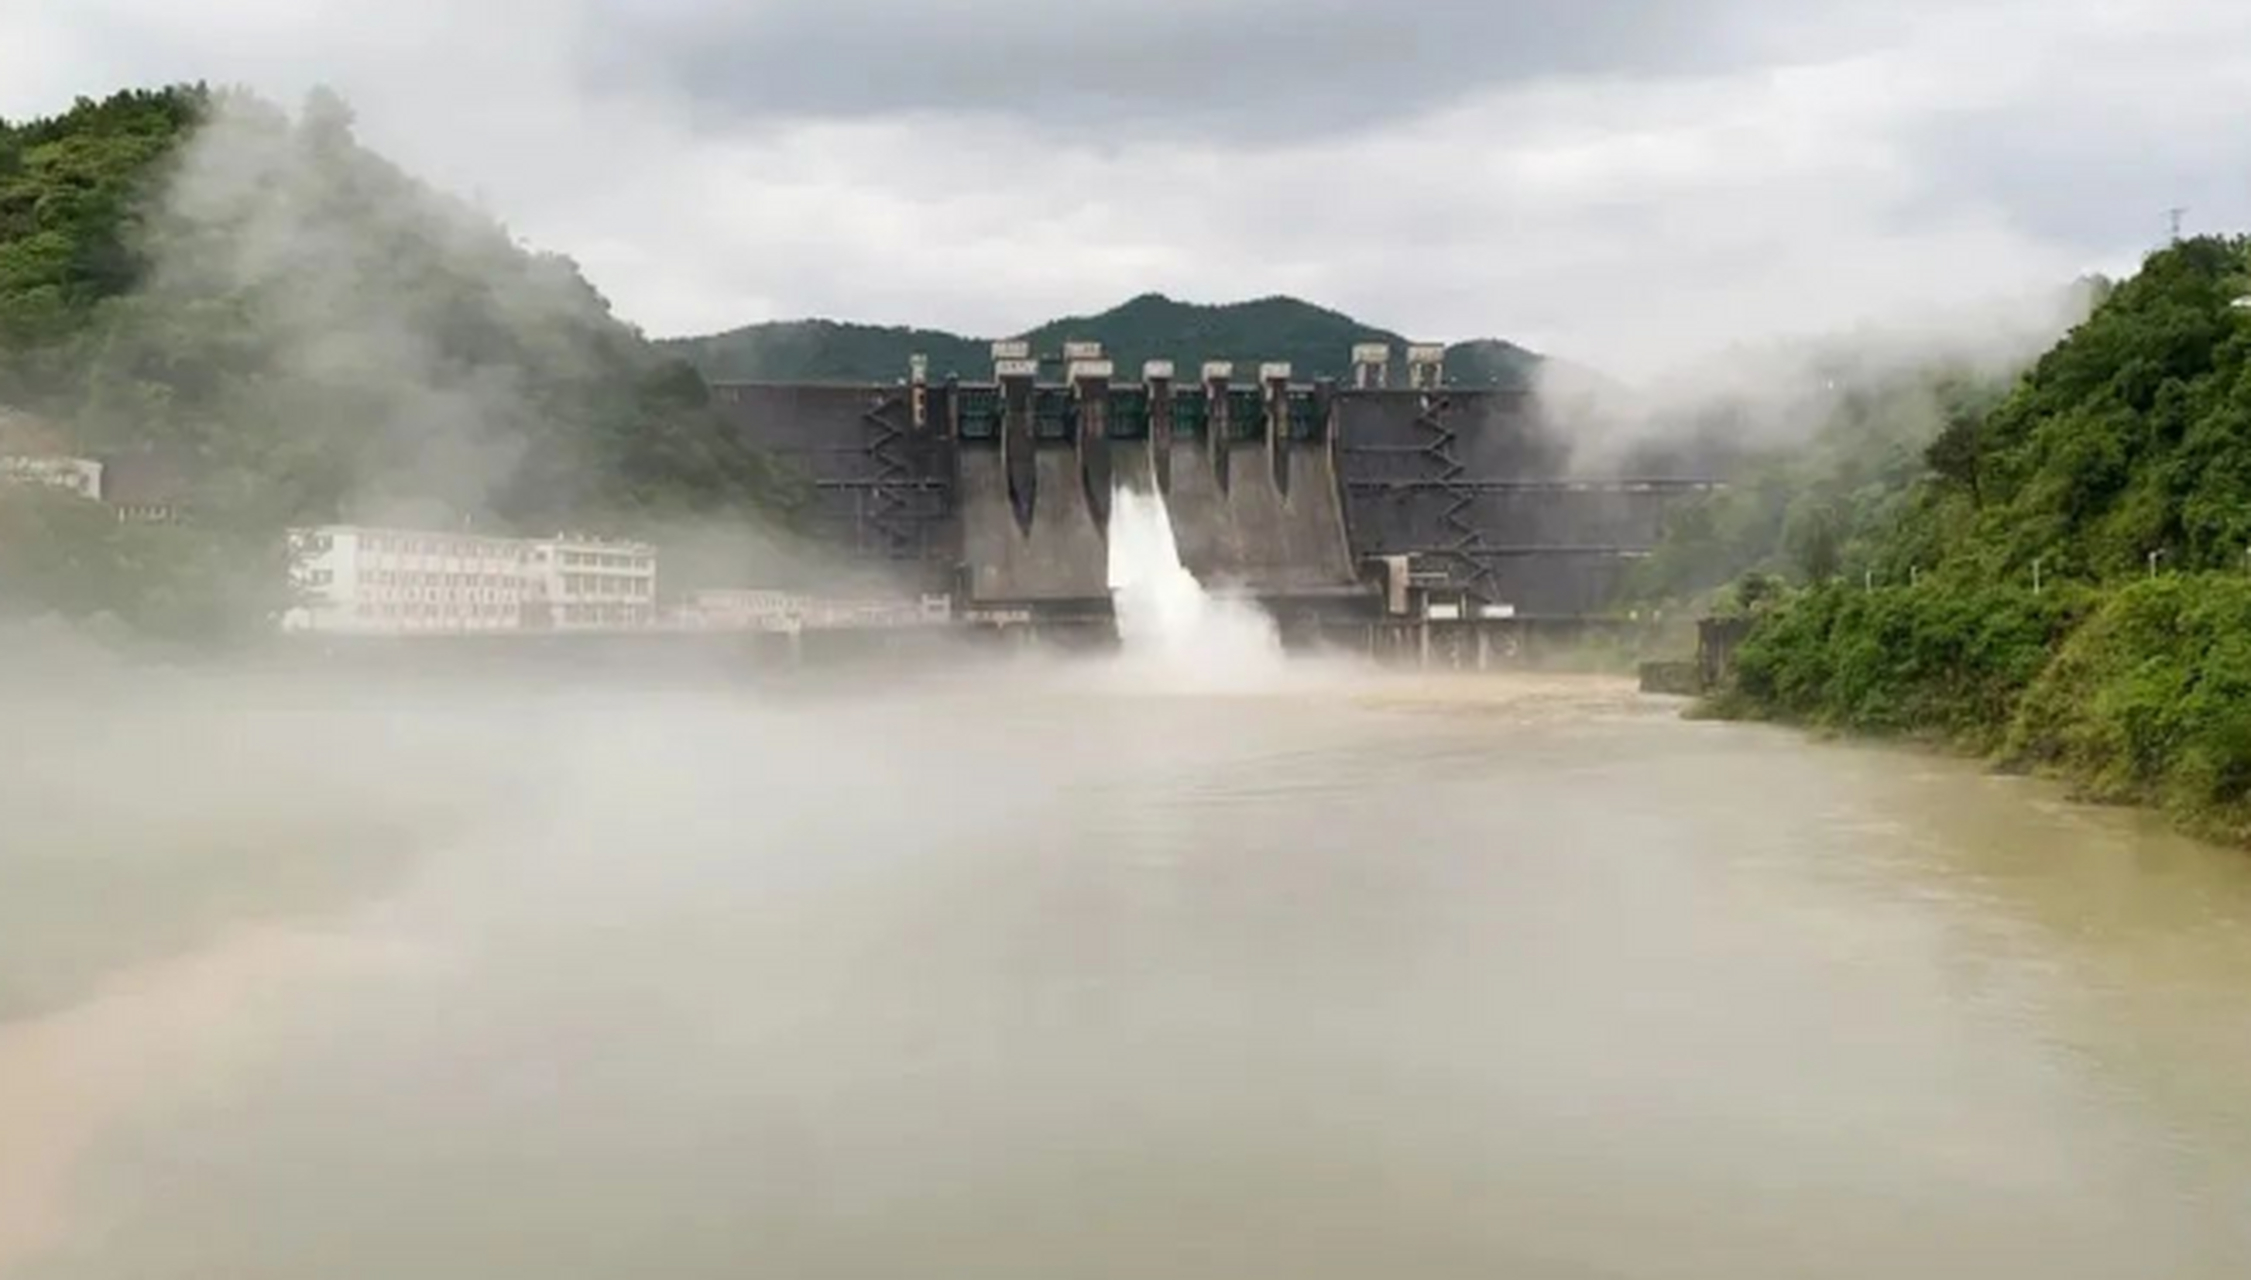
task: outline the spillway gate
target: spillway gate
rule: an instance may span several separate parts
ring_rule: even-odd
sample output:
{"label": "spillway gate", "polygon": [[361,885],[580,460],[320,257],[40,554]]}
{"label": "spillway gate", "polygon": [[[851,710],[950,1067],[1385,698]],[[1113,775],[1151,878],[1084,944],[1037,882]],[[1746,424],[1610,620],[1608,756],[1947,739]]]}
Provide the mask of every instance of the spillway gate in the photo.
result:
{"label": "spillway gate", "polygon": [[879,567],[910,589],[951,591],[961,611],[1014,611],[1052,617],[1108,615],[1106,527],[1112,487],[1121,482],[1164,492],[1184,564],[1208,585],[1250,593],[1283,613],[1378,614],[1384,603],[1370,566],[1400,557],[1485,610],[1576,619],[1603,614],[1624,573],[1655,544],[1670,507],[1716,486],[1701,477],[1591,477],[1571,472],[1568,429],[1545,420],[1529,390],[1447,387],[1436,366],[1412,362],[1407,386],[1361,371],[1352,384],[1294,378],[1289,365],[1208,363],[1180,377],[1173,362],[1151,361],[1126,382],[1091,344],[1069,344],[1059,358],[1039,360],[1022,343],[996,343],[990,379],[932,381],[919,363],[896,385],[716,383],[715,406],[744,438],[806,475],[815,493],[809,521],[815,539],[853,563]]}

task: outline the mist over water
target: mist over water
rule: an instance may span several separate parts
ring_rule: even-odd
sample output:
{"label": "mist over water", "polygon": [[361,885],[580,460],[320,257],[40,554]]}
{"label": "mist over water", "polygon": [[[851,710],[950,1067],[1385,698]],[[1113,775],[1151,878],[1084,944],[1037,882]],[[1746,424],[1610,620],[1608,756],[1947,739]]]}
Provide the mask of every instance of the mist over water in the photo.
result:
{"label": "mist over water", "polygon": [[0,909],[8,966],[43,976],[0,1015],[0,1271],[11,1280],[974,1275],[991,1277],[1756,1276],[2239,1277],[2251,1259],[2251,1035],[2239,1013],[2251,956],[2251,870],[2240,860],[1946,761],[1808,745],[1789,733],[1693,723],[1609,680],[1344,674],[1269,697],[1165,696],[1095,678],[1111,658],[862,675],[816,689],[530,673],[177,673],[7,689],[9,723],[36,725],[45,751],[1,780]]}
{"label": "mist over water", "polygon": [[1193,687],[1268,683],[1281,675],[1286,662],[1275,621],[1253,601],[1218,595],[1198,581],[1181,560],[1164,495],[1122,484],[1113,491],[1108,533],[1108,583],[1112,594],[1123,663],[1132,670]]}
{"label": "mist over water", "polygon": [[[908,670],[904,643],[820,670],[751,670],[734,637],[528,637],[476,653],[434,645],[139,667],[0,635],[0,1280],[1546,1280],[2244,1279],[2251,1255],[2251,860],[1966,764],[1685,719],[1621,681],[1512,674],[1463,678],[1285,654],[1275,616],[1184,565],[1163,494],[1119,487],[1106,536],[1117,653],[954,653]],[[735,327],[741,304],[997,329],[1120,285],[1260,297],[1280,282],[1438,337],[1489,331],[1580,356],[1533,373],[1577,477],[1679,478],[1821,437],[1858,391],[1954,365],[2005,382],[2085,311],[2046,292],[1947,319],[1924,299],[2068,273],[2081,254],[2069,198],[2044,212],[1949,176],[1970,169],[2031,190],[2047,150],[2096,186],[2182,200],[2118,170],[2102,129],[2044,148],[2011,104],[2116,112],[2140,67],[2179,87],[2139,110],[2181,146],[2135,146],[2178,169],[2230,130],[2232,26],[2127,41],[2111,7],[1891,30],[1869,54],[1784,33],[1743,57],[1668,19],[1644,25],[1687,61],[1557,19],[1501,60],[1380,36],[1365,13],[1294,14],[1269,59],[1240,57],[1267,6],[1130,7],[1174,64],[1155,76],[1084,12],[819,5],[746,28],[685,5],[393,6],[376,32],[251,4],[166,22],[123,0],[77,25],[0,19],[0,69],[207,65],[372,81],[381,131],[463,191],[493,179],[511,228],[361,155],[331,94],[297,121],[249,103],[213,116],[135,217],[150,260],[135,273],[99,239],[55,255],[49,223],[80,220],[70,179],[133,143],[37,144],[0,168],[55,172],[24,263],[140,283],[96,308],[147,327],[90,331],[89,449],[157,442],[229,467],[208,515],[548,530],[642,510],[672,584],[863,589],[751,510],[788,495],[688,375],[674,382],[567,258],[522,254],[514,226],[584,253],[658,330]],[[1453,264],[1443,281],[1397,271],[1389,245],[1424,245]],[[1899,309],[1894,331],[1769,338]],[[1449,156],[1445,202],[1397,200]],[[1946,403],[1929,394],[1899,416],[1935,434]],[[654,42],[608,11],[664,11]],[[281,567],[240,557],[243,582],[275,586]],[[1217,113],[1192,90],[1229,65]],[[1026,58],[1079,76],[998,74]],[[1212,200],[1209,174],[1261,199]]]}

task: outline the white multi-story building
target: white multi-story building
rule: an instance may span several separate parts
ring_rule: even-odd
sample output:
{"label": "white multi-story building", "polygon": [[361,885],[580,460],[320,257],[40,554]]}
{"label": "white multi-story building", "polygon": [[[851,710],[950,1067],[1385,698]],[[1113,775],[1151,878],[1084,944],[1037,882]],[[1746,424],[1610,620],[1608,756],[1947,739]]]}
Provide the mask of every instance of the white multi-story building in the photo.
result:
{"label": "white multi-story building", "polygon": [[[338,525],[295,530],[291,532],[292,574],[299,601],[286,622],[295,630],[392,634],[465,634],[547,629],[625,629],[649,626],[654,616],[655,551],[645,544],[604,542],[582,538],[520,539],[479,535]],[[598,565],[586,560],[598,549],[606,558]]]}
{"label": "white multi-story building", "polygon": [[527,576],[532,588],[531,607],[545,616],[532,624],[562,629],[633,629],[651,627],[655,621],[656,552],[647,544],[561,535],[528,543]]}
{"label": "white multi-story building", "polygon": [[679,616],[683,626],[705,630],[751,630],[774,631],[893,628],[943,624],[951,619],[951,600],[944,595],[924,596],[917,600],[875,597],[830,597],[771,589],[712,589],[695,592]]}
{"label": "white multi-story building", "polygon": [[0,455],[0,480],[43,485],[66,490],[92,501],[102,501],[104,465],[93,459],[56,455]]}
{"label": "white multi-story building", "polygon": [[800,596],[787,591],[767,588],[727,588],[698,590],[680,611],[679,619],[681,626],[701,630],[721,630],[783,631],[798,628],[801,619]]}

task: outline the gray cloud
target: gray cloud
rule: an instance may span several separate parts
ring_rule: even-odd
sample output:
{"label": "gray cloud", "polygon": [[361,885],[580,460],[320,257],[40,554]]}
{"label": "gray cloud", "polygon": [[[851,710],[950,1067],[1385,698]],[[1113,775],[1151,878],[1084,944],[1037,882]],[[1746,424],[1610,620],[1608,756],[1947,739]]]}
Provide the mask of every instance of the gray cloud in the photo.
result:
{"label": "gray cloud", "polygon": [[1345,0],[1156,0],[1090,0],[1068,5],[1028,5],[1006,0],[937,4],[892,0],[794,1],[743,7],[677,4],[602,6],[596,23],[610,35],[595,65],[604,72],[686,87],[705,109],[757,120],[779,115],[863,118],[901,111],[973,111],[1003,114],[1060,131],[1119,137],[1221,130],[1265,138],[1363,126],[1449,104],[1483,88],[1542,76],[1640,72],[1716,63],[1734,51],[1724,29],[1686,0],[1590,0],[1572,5],[1511,3],[1428,5],[1402,9]]}
{"label": "gray cloud", "polygon": [[1992,201],[2028,236],[2090,247],[2146,244],[2162,234],[2166,209],[2184,205],[2190,229],[2237,229],[2251,221],[2251,147],[2242,140],[2240,123],[2251,102],[2251,7],[2146,6],[2113,8],[2108,14],[2033,42],[1999,43],[1985,62],[1992,89],[1980,98],[1932,117],[1907,142],[1926,169],[1933,200],[1975,198]]}
{"label": "gray cloud", "polygon": [[1266,140],[1380,126],[1501,88],[1562,78],[1711,74],[1833,55],[1900,31],[1913,14],[1940,8],[1930,0],[1576,0],[1454,0],[1401,7],[1350,0],[1086,0],[1073,4],[1027,5],[1015,0],[777,0],[745,7],[666,0],[654,3],[596,2],[592,22],[603,35],[592,61],[599,77],[685,88],[707,114],[751,120],[804,116],[857,119],[903,111],[996,113],[1079,136],[1195,136],[1219,131],[1241,139]]}
{"label": "gray cloud", "polygon": [[531,0],[474,8],[435,0],[218,0],[191,8],[160,0],[0,0],[0,113],[54,109],[75,93],[187,76],[242,81],[286,99],[329,81],[358,106],[363,137],[435,183],[477,199],[532,241],[576,255],[624,314],[659,332],[689,332],[806,313],[999,332],[1152,289],[1208,300],[1290,291],[1432,338],[1500,334],[1626,373],[1654,370],[1728,345],[2036,295],[2090,267],[2124,268],[2159,237],[2166,205],[2192,204],[2192,226],[2230,226],[2251,213],[2251,146],[2234,127],[2251,92],[2251,12],[2189,0],[1987,0],[1975,4],[1660,0],[1349,7],[1332,0],[1090,0],[1074,6],[901,0]]}

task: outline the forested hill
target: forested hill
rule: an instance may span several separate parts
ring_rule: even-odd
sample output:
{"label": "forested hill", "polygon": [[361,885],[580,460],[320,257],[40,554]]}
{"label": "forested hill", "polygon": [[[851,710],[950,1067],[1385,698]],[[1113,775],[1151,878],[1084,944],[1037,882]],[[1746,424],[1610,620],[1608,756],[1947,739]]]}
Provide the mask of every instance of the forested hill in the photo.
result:
{"label": "forested hill", "polygon": [[2160,803],[2202,831],[2251,842],[2251,306],[2251,241],[2200,237],[2156,252],[1988,411],[1956,413],[1853,557],[1803,566],[1806,581],[1756,604],[1736,688],[1723,700],[1749,712],[1873,731],[1939,734],[2022,766],[2056,771],[2096,798]]}
{"label": "forested hill", "polygon": [[[1210,360],[1232,360],[1245,375],[1268,360],[1289,362],[1298,378],[1348,377],[1351,349],[1356,343],[1384,341],[1392,345],[1395,362],[1403,362],[1407,340],[1398,334],[1294,298],[1277,297],[1225,305],[1196,305],[1149,293],[1099,314],[1055,319],[1023,334],[1041,352],[1056,352],[1066,340],[1098,341],[1123,375],[1135,376],[1146,359],[1170,359],[1187,372]],[[903,376],[912,353],[929,355],[933,377],[990,375],[989,340],[936,331],[810,320],[759,324],[708,337],[671,340],[663,345],[690,360],[712,381],[890,381]],[[1448,348],[1448,379],[1469,386],[1527,386],[1540,357],[1503,340],[1478,340]]]}
{"label": "forested hill", "polygon": [[619,320],[567,259],[524,249],[494,220],[416,181],[355,141],[348,106],[317,92],[296,116],[247,95],[183,87],[82,102],[56,118],[0,125],[0,403],[51,425],[60,447],[112,457],[157,453],[196,490],[199,508],[281,521],[395,513],[541,527],[564,521],[615,524],[668,513],[751,510],[775,492],[762,461],[736,447],[705,409],[706,391],[690,365],[668,358]]}
{"label": "forested hill", "polygon": [[493,219],[416,181],[356,142],[348,106],[316,92],[295,115],[248,95],[182,87],[82,102],[55,118],[0,124],[0,453],[88,454],[108,464],[113,496],[133,476],[131,505],[191,514],[177,526],[122,523],[99,505],[35,485],[0,485],[0,622],[23,616],[112,617],[131,632],[191,640],[263,626],[281,601],[280,531],[289,524],[342,520],[639,533],[691,522],[732,529],[785,514],[796,488],[724,429],[693,366],[664,354],[618,318],[568,259],[524,249]]}
{"label": "forested hill", "polygon": [[2043,358],[2010,398],[1988,416],[1958,421],[1929,453],[1938,483],[1906,533],[1920,533],[1903,551],[1997,576],[2015,575],[2043,556],[2050,571],[2096,581],[2143,573],[2153,552],[2167,569],[2242,569],[2251,540],[2251,309],[2251,241],[2208,237],[2189,240],[2153,255],[2091,318]]}

